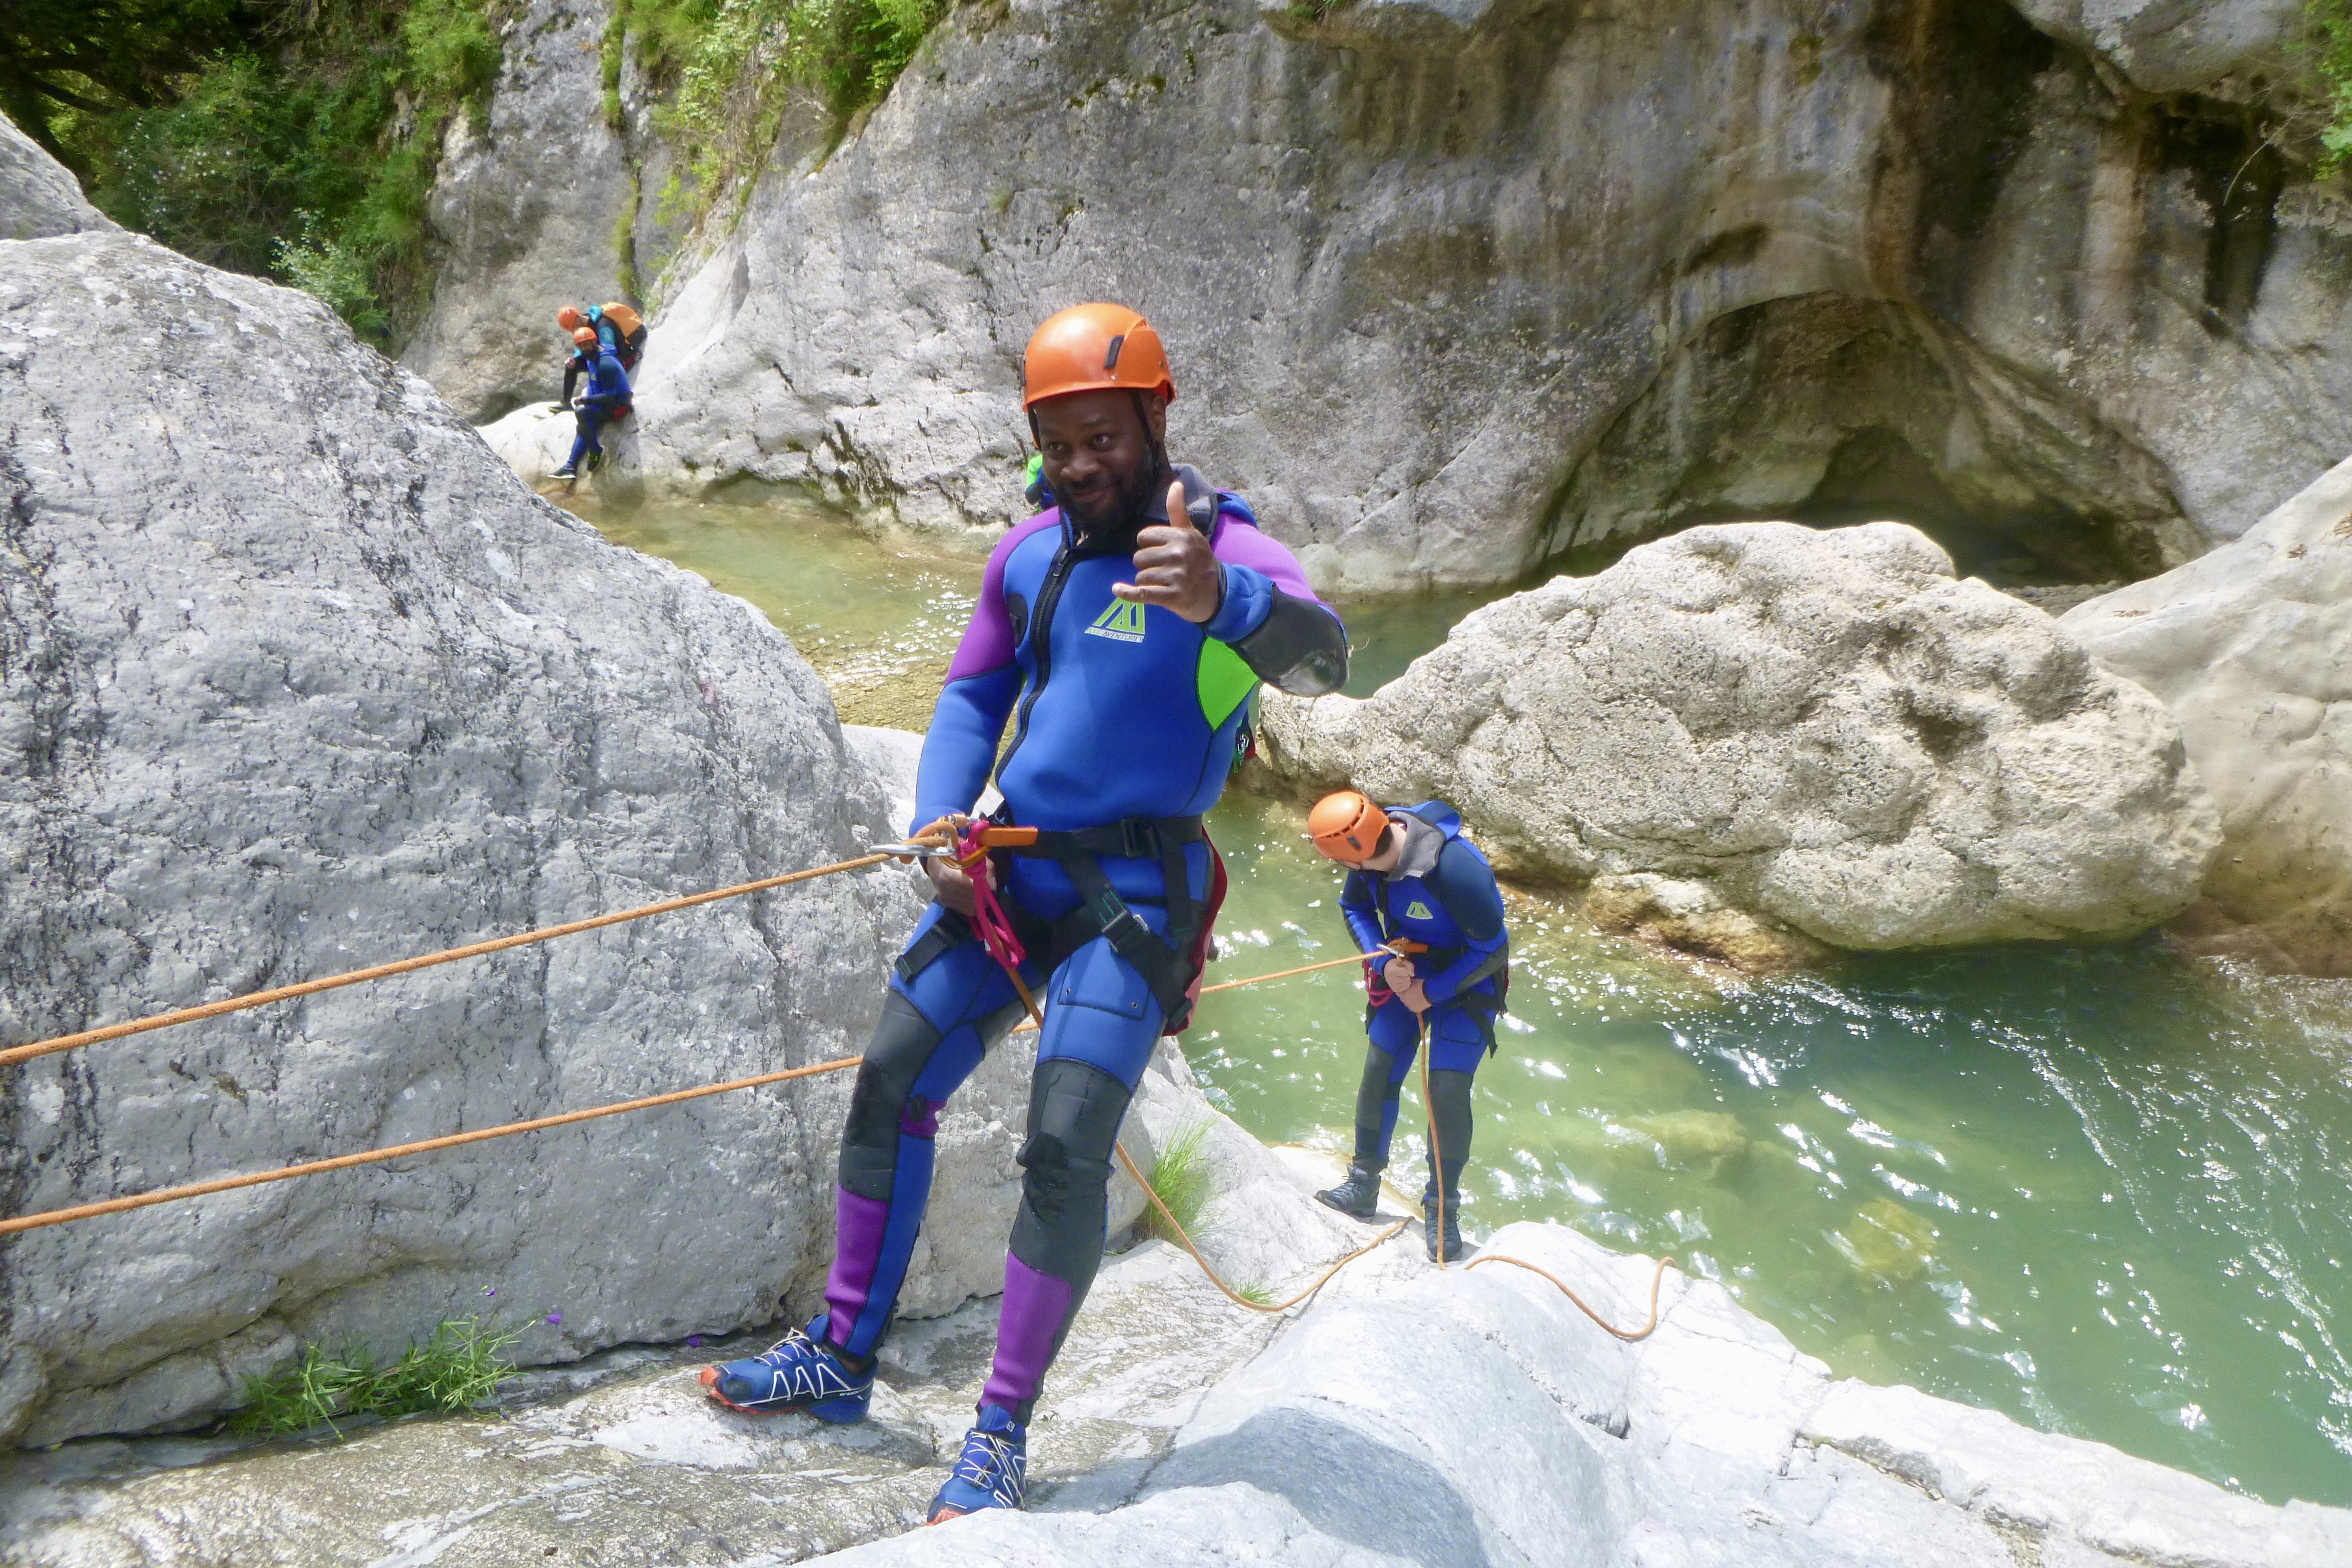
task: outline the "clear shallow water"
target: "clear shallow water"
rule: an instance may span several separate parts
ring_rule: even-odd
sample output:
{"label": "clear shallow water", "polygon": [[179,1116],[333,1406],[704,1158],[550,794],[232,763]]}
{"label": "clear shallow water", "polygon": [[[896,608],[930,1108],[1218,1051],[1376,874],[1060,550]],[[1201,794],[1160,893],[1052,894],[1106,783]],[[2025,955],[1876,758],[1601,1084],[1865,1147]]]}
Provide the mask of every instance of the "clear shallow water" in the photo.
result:
{"label": "clear shallow water", "polygon": [[[1541,900],[1515,897],[1513,1015],[1476,1085],[1477,1130],[1464,1216],[1474,1237],[1515,1218],[1554,1217],[1620,1247],[1675,1253],[1844,1373],[1916,1385],[2194,1471],[2267,1499],[2352,1503],[2352,985],[2259,980],[2177,957],[2154,942],[2091,950],[2027,946],[1851,959],[1815,974],[1758,984],[1706,978],[1591,931]],[[614,538],[681,563],[761,605],[836,686],[846,720],[920,727],[977,584],[978,562],[857,537],[824,511],[686,506],[591,517]],[[1185,1046],[1213,1097],[1261,1138],[1344,1150],[1362,1052],[1360,993],[1343,969],[1209,998]],[[1212,821],[1234,878],[1212,983],[1344,952],[1335,876],[1305,845],[1299,807],[1233,791]],[[1480,595],[1344,607],[1361,653],[1349,689],[1360,693],[1397,672]],[[1417,1089],[1408,1086],[1392,1179],[1416,1191],[1422,1153]]]}

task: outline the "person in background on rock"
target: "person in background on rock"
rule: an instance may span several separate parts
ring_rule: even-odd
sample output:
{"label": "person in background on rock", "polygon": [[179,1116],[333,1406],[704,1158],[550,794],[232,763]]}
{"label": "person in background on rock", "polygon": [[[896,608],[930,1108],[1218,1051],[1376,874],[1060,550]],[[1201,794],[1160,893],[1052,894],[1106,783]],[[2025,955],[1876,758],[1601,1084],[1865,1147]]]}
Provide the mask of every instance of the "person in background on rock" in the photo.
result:
{"label": "person in background on rock", "polygon": [[[1132,310],[1095,303],[1059,312],[1037,328],[1023,360],[1024,400],[1058,507],[1017,524],[994,550],[920,752],[914,825],[962,818],[983,792],[1007,721],[1018,719],[995,779],[1004,799],[997,821],[1039,829],[1034,847],[996,853],[975,869],[1002,902],[1027,954],[1020,969],[1044,1008],[993,1362],[971,1430],[929,1513],[933,1522],[978,1510],[1022,1505],[1027,1426],[1044,1379],[1101,1262],[1115,1135],[1158,1037],[1186,1024],[1223,873],[1201,827],[1238,752],[1259,681],[1307,696],[1335,689],[1346,677],[1347,636],[1286,549],[1259,531],[1243,500],[1168,458],[1163,441],[1172,384],[1158,334]],[[975,887],[951,861],[924,860],[937,894],[899,960],[853,1093],[839,1158],[836,1243],[822,1312],[765,1354],[706,1369],[701,1381],[722,1404],[750,1411],[805,1410],[824,1422],[859,1421],[930,1189],[936,1118],[946,1100],[1024,1012],[1012,982],[974,932]]]}
{"label": "person in background on rock", "polygon": [[[1401,1089],[1425,1028],[1429,1055],[1428,1095],[1437,1133],[1423,1208],[1429,1216],[1443,1197],[1443,1223],[1424,1226],[1429,1257],[1451,1260],[1462,1253],[1457,1191],[1472,1140],[1471,1087],[1477,1066],[1495,1047],[1495,1019],[1507,997],[1508,942],[1500,892],[1489,862],[1462,834],[1459,814],[1440,801],[1387,812],[1351,789],[1326,796],[1309,812],[1309,834],[1316,849],[1349,868],[1339,903],[1352,936],[1366,960],[1368,1053],[1354,1112],[1354,1154],[1345,1181],[1316,1194],[1324,1204],[1357,1218],[1372,1217],[1399,1110]],[[1385,957],[1383,945],[1404,948],[1412,957]]]}
{"label": "person in background on rock", "polygon": [[590,304],[584,310],[568,305],[560,309],[556,316],[560,330],[573,335],[583,325],[593,329],[603,345],[615,355],[625,371],[634,374],[649,331],[635,310],[620,300],[599,305]]}
{"label": "person in background on rock", "polygon": [[[578,430],[570,456],[551,477],[569,479],[577,476],[583,460],[591,470],[602,463],[601,426],[623,416],[629,411],[631,392],[626,374],[614,354],[601,343],[593,329],[583,325],[573,335],[588,368],[587,389],[574,403]],[[569,395],[572,379],[567,375],[566,390]]]}

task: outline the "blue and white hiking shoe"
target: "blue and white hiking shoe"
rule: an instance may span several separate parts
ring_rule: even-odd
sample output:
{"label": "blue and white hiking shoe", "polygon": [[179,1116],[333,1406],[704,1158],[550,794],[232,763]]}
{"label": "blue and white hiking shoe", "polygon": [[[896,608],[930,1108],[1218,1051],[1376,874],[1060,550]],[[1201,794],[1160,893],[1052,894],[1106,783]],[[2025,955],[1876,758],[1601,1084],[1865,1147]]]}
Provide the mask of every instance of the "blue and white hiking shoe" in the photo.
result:
{"label": "blue and white hiking shoe", "polygon": [[843,1425],[863,1421],[868,1413],[874,1379],[871,1363],[862,1372],[854,1370],[823,1341],[828,1318],[821,1312],[804,1330],[796,1330],[761,1355],[703,1368],[698,1380],[713,1399],[733,1410],[761,1415],[804,1411],[824,1423]]}
{"label": "blue and white hiking shoe", "polygon": [[950,1476],[933,1499],[927,1523],[935,1524],[985,1509],[1022,1509],[1025,1490],[1026,1428],[1013,1421],[1009,1412],[992,1404],[979,1406],[977,1425],[968,1433]]}

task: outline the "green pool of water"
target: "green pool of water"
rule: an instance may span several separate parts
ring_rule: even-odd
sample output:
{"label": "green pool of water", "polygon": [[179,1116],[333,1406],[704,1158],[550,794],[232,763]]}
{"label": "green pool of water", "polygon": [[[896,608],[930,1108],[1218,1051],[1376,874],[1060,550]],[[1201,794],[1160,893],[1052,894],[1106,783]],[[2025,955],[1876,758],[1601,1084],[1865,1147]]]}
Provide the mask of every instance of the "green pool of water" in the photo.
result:
{"label": "green pool of water", "polygon": [[[1920,1387],[2197,1472],[2266,1499],[2352,1502],[2352,1361],[2339,1338],[2352,1246],[2352,985],[2263,980],[2174,955],[2154,941],[2096,949],[2026,946],[1850,959],[1808,975],[1752,984],[1703,976],[1596,933],[1540,900],[1515,897],[1513,1011],[1476,1085],[1477,1129],[1464,1215],[1474,1237],[1512,1219],[1552,1216],[1617,1247],[1675,1254],[1844,1373]],[[845,718],[919,727],[977,584],[977,561],[856,536],[819,510],[674,507],[594,518],[612,537],[681,563],[762,606],[841,691]],[[1185,1046],[1213,1097],[1261,1138],[1344,1150],[1362,1053],[1360,992],[1344,969],[1208,998]],[[1306,847],[1298,806],[1234,791],[1213,818],[1234,879],[1213,983],[1345,952],[1335,874]],[[1395,674],[1478,596],[1344,607],[1363,653],[1350,690]],[[1396,1185],[1418,1190],[1419,1100],[1409,1086],[1398,1142]]]}

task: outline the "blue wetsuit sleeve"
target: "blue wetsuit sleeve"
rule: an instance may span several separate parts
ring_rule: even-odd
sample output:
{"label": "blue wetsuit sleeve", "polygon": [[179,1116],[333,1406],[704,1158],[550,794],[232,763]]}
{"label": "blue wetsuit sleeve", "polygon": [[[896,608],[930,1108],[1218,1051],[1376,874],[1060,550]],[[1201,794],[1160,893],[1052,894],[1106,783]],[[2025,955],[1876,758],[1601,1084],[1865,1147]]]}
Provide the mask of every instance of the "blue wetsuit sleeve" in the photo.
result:
{"label": "blue wetsuit sleeve", "polygon": [[1441,854],[1435,868],[1422,879],[1465,936],[1460,956],[1438,974],[1425,978],[1423,991],[1433,1004],[1454,997],[1460,984],[1506,944],[1505,912],[1496,881],[1490,868],[1466,845],[1450,840]]}
{"label": "blue wetsuit sleeve", "polygon": [[1346,630],[1337,616],[1316,598],[1295,558],[1279,543],[1229,513],[1222,517],[1213,547],[1222,569],[1222,598],[1217,611],[1202,627],[1209,638],[1227,644],[1261,679],[1294,695],[1313,696],[1335,689],[1345,681],[1348,655]]}
{"label": "blue wetsuit sleeve", "polygon": [[1010,661],[995,669],[949,681],[942,690],[924,740],[918,769],[914,817],[908,829],[914,833],[946,815],[970,812],[985,786],[1002,732],[1021,687],[1021,669]]}
{"label": "blue wetsuit sleeve", "polygon": [[1339,901],[1341,911],[1360,952],[1369,954],[1381,948],[1384,941],[1370,879],[1360,872],[1351,871],[1345,880]]}

